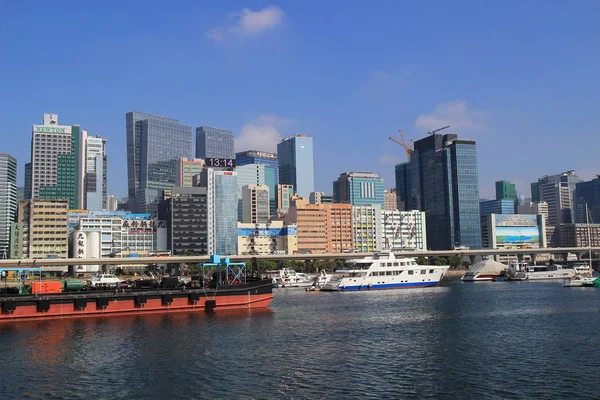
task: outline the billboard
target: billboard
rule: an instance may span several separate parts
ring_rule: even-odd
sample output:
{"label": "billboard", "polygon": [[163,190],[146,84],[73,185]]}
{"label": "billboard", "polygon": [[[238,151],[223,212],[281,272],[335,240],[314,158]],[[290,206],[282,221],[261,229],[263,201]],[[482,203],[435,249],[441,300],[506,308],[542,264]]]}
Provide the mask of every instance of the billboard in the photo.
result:
{"label": "billboard", "polygon": [[529,226],[496,226],[496,243],[499,245],[513,245],[518,246],[525,245],[533,247],[539,247],[540,240],[539,235],[539,230],[537,226],[533,227]]}
{"label": "billboard", "polygon": [[540,242],[538,220],[538,216],[531,214],[516,214],[512,215],[508,214],[500,214],[495,216],[496,244],[499,245],[523,246],[532,247],[540,247]]}

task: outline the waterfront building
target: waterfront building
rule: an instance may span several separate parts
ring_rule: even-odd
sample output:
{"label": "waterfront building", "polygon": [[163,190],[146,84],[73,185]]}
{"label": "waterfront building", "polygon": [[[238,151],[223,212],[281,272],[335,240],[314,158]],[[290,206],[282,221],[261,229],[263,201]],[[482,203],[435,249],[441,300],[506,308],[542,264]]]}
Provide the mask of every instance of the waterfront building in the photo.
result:
{"label": "waterfront building", "polygon": [[479,189],[476,147],[476,141],[459,139],[456,134],[440,134],[434,133],[415,142],[410,162],[397,165],[395,170],[398,205],[401,210],[418,210],[426,212],[426,221],[427,243],[430,249],[435,250],[451,249],[457,247],[467,247],[474,249],[481,248],[481,237],[479,199]]}
{"label": "waterfront building", "polygon": [[[236,153],[236,165],[238,167],[250,164],[260,164],[265,166],[264,173],[264,183],[269,187],[270,199],[270,209],[272,213],[275,213],[277,209],[277,186],[279,183],[279,179],[278,158],[276,153],[271,153],[262,151],[250,150],[248,151],[240,152]],[[240,173],[238,168],[238,178]]]}
{"label": "waterfront building", "polygon": [[[576,215],[576,223],[588,223],[588,219],[590,223],[600,223],[600,174],[596,178],[589,181],[581,182],[577,183],[575,191]],[[588,215],[586,219],[586,204],[588,211]]]}
{"label": "waterfront building", "polygon": [[307,199],[299,198],[293,202],[284,218],[286,225],[296,223],[298,231],[298,254],[311,253],[315,254],[327,252],[327,209],[322,205],[310,205]]}
{"label": "waterfront building", "polygon": [[194,179],[199,183],[200,175],[204,166],[204,160],[196,158],[190,159],[183,157],[178,160],[177,164],[175,184],[174,186],[184,187],[188,187],[199,186],[198,184],[194,185]]}
{"label": "waterfront building", "polygon": [[333,195],[329,194],[325,194],[324,192],[320,192],[316,191],[318,192],[311,192],[309,195],[309,200],[310,204],[316,204],[314,205],[324,204],[328,204],[333,203]]}
{"label": "waterfront building", "polygon": [[386,189],[384,192],[384,209],[390,211],[398,210],[397,197],[396,190],[397,189],[393,188],[388,192]]}
{"label": "waterfront building", "polygon": [[[242,196],[242,187],[249,185],[266,185],[266,171],[267,167],[263,164],[247,164],[242,166],[236,166],[236,171],[238,175],[237,180],[238,217],[238,221],[243,221]],[[248,220],[243,222],[249,222]]]}
{"label": "waterfront building", "polygon": [[237,254],[237,224],[238,220],[237,177],[237,171],[207,167],[202,171],[201,182],[202,187],[207,187],[207,210],[208,250],[209,254],[229,255],[233,255]]}
{"label": "waterfront building", "polygon": [[348,204],[337,204],[325,203],[320,205],[327,210],[326,219],[327,252],[332,253],[343,253],[353,251],[353,240],[352,209],[352,205]]}
{"label": "waterfront building", "polygon": [[495,181],[496,197],[497,200],[504,199],[509,199],[516,200],[517,198],[516,185],[507,180]]}
{"label": "waterfront building", "polygon": [[309,198],[309,194],[314,191],[314,168],[313,145],[313,138],[302,134],[283,139],[277,146],[279,173],[279,183],[283,184],[292,185],[297,193],[304,198]]}
{"label": "waterfront building", "polygon": [[246,223],[259,224],[269,222],[270,214],[270,204],[269,187],[266,185],[259,185],[251,184],[243,187],[242,190],[242,222]]}
{"label": "waterfront building", "polygon": [[513,199],[504,198],[502,199],[491,200],[480,202],[480,215],[501,214],[515,214],[515,204]]}
{"label": "waterfront building", "polygon": [[[68,258],[68,209],[69,201],[65,199],[31,199],[19,202],[18,209],[17,222],[13,223],[11,230],[11,258],[20,259],[33,259],[42,260],[48,258]],[[44,271],[60,272],[67,271],[67,266],[58,266],[54,267],[43,267]]]}
{"label": "waterfront building", "polygon": [[234,142],[233,133],[230,131],[218,128],[205,126],[196,127],[196,158],[204,159],[209,158],[235,159]]}
{"label": "waterfront building", "polygon": [[31,147],[31,162],[26,165],[25,176],[26,184],[25,197],[35,199],[68,199],[70,208],[78,208],[83,198],[83,182],[85,159],[82,155],[81,137],[86,133],[78,126],[67,126],[58,124],[58,114],[44,114],[43,125],[33,125]]}
{"label": "waterfront building", "polygon": [[397,251],[427,251],[426,228],[426,220],[425,213],[417,210],[408,211],[390,210],[381,210],[382,238],[382,247],[384,250]]}
{"label": "waterfront building", "polygon": [[584,182],[572,171],[567,171],[560,174],[553,175],[540,178],[532,186],[532,197],[533,201],[545,201],[548,205],[548,217],[547,224],[553,226],[565,223],[572,223],[574,220],[575,207],[574,194],[577,183]]}
{"label": "waterfront building", "polygon": [[289,209],[290,205],[290,198],[294,193],[294,189],[293,185],[281,184],[277,184],[277,213],[281,215],[287,213]]}
{"label": "waterfront building", "polygon": [[0,258],[8,258],[10,255],[10,241],[11,225],[16,221],[17,213],[17,188],[16,184],[17,176],[17,162],[15,158],[8,154],[0,153]]}
{"label": "waterfront building", "polygon": [[543,215],[546,221],[548,220],[548,203],[539,201],[537,202],[528,202],[522,205],[519,205],[517,209],[519,214],[526,214]]}
{"label": "waterfront building", "polygon": [[381,212],[383,207],[379,204],[367,206],[352,206],[353,245],[355,252],[374,252],[381,251],[383,246],[382,223]]}
{"label": "waterfront building", "polygon": [[118,201],[114,195],[107,195],[106,200],[106,210],[109,211],[116,211],[118,208]]}
{"label": "waterfront building", "polygon": [[296,254],[298,247],[297,238],[298,232],[295,224],[285,225],[283,221],[273,221],[268,223],[238,223],[238,253],[241,255],[253,254],[251,255],[263,255],[279,253],[290,254]]}
{"label": "waterfront building", "polygon": [[163,199],[159,207],[159,219],[166,221],[167,231],[167,248],[171,251],[172,255],[202,255],[209,254],[208,249],[208,224],[207,191],[207,187],[174,187],[170,190],[164,190]]}
{"label": "waterfront building", "polygon": [[[75,225],[69,235],[71,242],[71,257],[78,258],[89,258],[104,257],[115,257],[119,258],[136,257],[146,257],[167,250],[167,230],[165,221],[153,219],[150,214],[139,214],[128,212],[123,212],[72,210],[69,213],[69,226]],[[91,273],[97,270],[99,266],[91,266],[75,265],[71,272],[78,273]],[[96,248],[99,241],[99,254]],[[135,266],[127,267],[122,268],[134,268]]]}
{"label": "waterfront building", "polygon": [[85,206],[86,210],[106,210],[107,192],[107,167],[106,144],[107,140],[98,135],[94,137],[87,135],[86,131],[82,131],[82,144],[86,144],[83,154],[85,154],[85,171],[83,183],[84,190],[83,193],[84,196],[80,204]]}
{"label": "waterfront building", "polygon": [[[593,247],[600,247],[600,224],[597,223],[583,224],[576,223],[578,224],[561,224],[557,229],[559,232],[561,247],[577,247],[584,248]],[[589,241],[588,238],[588,226],[589,228]],[[585,257],[587,258],[587,253]]]}
{"label": "waterfront building", "polygon": [[383,179],[376,174],[365,172],[352,172],[348,173],[342,173],[337,180],[333,182],[333,199],[334,203],[343,203],[350,204],[354,206],[372,205],[377,204],[384,206],[384,188]]}
{"label": "waterfront building", "polygon": [[127,155],[128,189],[128,209],[134,212],[157,214],[158,203],[164,190],[175,186],[177,164],[178,160],[184,157],[190,157],[192,146],[192,127],[181,125],[178,120],[156,115],[133,111],[126,113]]}

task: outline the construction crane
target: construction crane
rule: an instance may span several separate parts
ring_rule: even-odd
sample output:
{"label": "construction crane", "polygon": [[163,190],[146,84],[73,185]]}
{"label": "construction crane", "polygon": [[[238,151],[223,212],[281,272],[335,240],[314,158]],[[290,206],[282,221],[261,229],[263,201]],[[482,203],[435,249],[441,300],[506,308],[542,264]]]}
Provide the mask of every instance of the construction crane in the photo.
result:
{"label": "construction crane", "polygon": [[449,124],[448,126],[445,126],[441,128],[431,131],[430,131],[426,134],[430,134],[430,135],[442,130],[444,130],[448,128],[450,128]]}
{"label": "construction crane", "polygon": [[399,134],[402,140],[402,142],[390,136],[389,139],[400,145],[400,146],[404,148],[407,156],[408,161],[410,161],[411,157],[411,153],[413,152],[413,140],[411,140],[409,144],[407,144],[403,134],[402,130],[398,130]]}

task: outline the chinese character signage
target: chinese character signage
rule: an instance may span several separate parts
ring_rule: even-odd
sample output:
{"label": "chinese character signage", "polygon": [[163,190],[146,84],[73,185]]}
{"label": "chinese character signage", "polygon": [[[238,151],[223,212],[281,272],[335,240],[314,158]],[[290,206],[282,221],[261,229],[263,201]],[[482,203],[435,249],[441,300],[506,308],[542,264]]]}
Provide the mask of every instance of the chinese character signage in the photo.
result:
{"label": "chinese character signage", "polygon": [[23,258],[23,222],[11,222],[10,259],[19,259]]}

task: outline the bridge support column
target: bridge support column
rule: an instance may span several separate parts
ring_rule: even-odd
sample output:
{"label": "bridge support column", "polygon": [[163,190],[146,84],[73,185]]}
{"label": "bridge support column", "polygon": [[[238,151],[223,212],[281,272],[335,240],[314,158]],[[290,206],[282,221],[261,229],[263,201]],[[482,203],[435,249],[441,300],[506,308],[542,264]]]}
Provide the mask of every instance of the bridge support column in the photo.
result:
{"label": "bridge support column", "polygon": [[469,255],[469,259],[470,265],[471,265],[475,264],[476,256],[474,255]]}
{"label": "bridge support column", "polygon": [[536,265],[536,261],[537,255],[536,253],[531,253],[530,256],[531,260],[531,264],[534,265]]}
{"label": "bridge support column", "polygon": [[305,266],[304,271],[305,273],[309,273],[310,272],[311,264],[311,260],[307,260],[309,259],[305,260]]}
{"label": "bridge support column", "polygon": [[253,271],[258,275],[256,276],[260,276],[260,272],[258,267],[258,263],[256,257],[252,257],[251,262],[251,267],[252,271]]}
{"label": "bridge support column", "polygon": [[523,255],[524,254],[520,253],[518,255],[517,253],[517,258],[519,263],[523,261]]}

